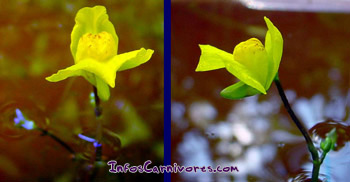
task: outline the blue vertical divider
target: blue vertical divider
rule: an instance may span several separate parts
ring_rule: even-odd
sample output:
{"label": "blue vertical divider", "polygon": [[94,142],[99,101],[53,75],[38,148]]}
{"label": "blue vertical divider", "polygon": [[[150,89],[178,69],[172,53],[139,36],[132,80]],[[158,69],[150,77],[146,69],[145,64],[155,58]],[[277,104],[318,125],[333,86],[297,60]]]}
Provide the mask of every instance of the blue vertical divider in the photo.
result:
{"label": "blue vertical divider", "polygon": [[[164,165],[170,165],[171,163],[171,31],[170,33],[171,25],[171,0],[164,0]],[[171,180],[171,174],[169,173],[164,173],[164,181],[166,182],[170,182]]]}

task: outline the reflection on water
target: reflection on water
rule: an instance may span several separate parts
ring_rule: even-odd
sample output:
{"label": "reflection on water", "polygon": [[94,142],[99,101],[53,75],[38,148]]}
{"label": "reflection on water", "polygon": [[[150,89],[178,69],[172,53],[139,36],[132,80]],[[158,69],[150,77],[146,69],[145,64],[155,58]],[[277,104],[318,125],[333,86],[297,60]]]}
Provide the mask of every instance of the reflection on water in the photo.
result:
{"label": "reflection on water", "polygon": [[346,111],[347,107],[346,99],[346,95],[341,94],[339,89],[335,88],[331,88],[329,94],[329,102],[326,101],[325,97],[321,94],[317,94],[313,96],[309,99],[304,98],[300,98],[295,102],[294,107],[295,111],[300,117],[304,122],[308,129],[313,126],[317,123],[325,120],[329,118],[336,120],[341,120],[345,121],[350,118],[346,118]]}
{"label": "reflection on water", "polygon": [[210,104],[206,102],[195,102],[191,104],[189,110],[189,116],[190,120],[193,124],[195,127],[204,129],[205,128],[214,120],[217,114],[217,112],[215,108]]}
{"label": "reflection on water", "polygon": [[[289,129],[295,127],[293,123],[289,123],[289,118],[283,114],[279,113],[281,104],[275,95],[271,95],[266,100],[260,101],[258,96],[249,97],[235,103],[224,119],[220,120],[217,119],[217,112],[213,105],[206,102],[193,102],[187,110],[185,106],[179,102],[173,102],[172,109],[174,126],[179,130],[187,129],[176,151],[180,158],[179,163],[186,166],[206,166],[210,165],[215,166],[219,165],[224,166],[232,165],[239,167],[239,172],[231,174],[189,173],[180,174],[184,181],[230,181],[233,179],[236,181],[246,181],[250,176],[254,176],[251,181],[258,179],[263,181],[274,179],[273,181],[278,181],[286,178],[282,175],[293,176],[288,170],[294,171],[296,176],[288,181],[304,181],[311,177],[312,164],[310,157],[306,150],[306,146],[303,138],[298,131]],[[350,119],[345,117],[346,110],[344,96],[334,94],[328,102],[322,94],[316,94],[309,99],[303,98],[295,98],[295,91],[290,90],[287,92],[290,100],[294,102],[294,108],[297,114],[308,128],[324,121],[328,118],[334,118],[344,120]],[[350,176],[346,171],[350,170],[350,149],[349,138],[346,138],[345,145],[341,147],[338,151],[331,151],[325,159],[320,171],[322,181],[346,181]],[[287,164],[275,165],[278,150],[284,150],[287,154]],[[323,137],[322,137],[314,135],[313,139],[318,147]],[[286,144],[290,146],[296,145],[296,149],[283,149]],[[292,152],[293,150],[301,150],[305,152],[299,154]],[[292,166],[296,169],[287,169]],[[331,89],[333,94],[335,89]]]}
{"label": "reflection on water", "polygon": [[[340,130],[348,125],[346,122],[341,122],[348,120],[346,113],[346,95],[342,95],[339,93],[339,89],[333,88],[330,89],[330,101],[327,102],[324,96],[320,94],[315,95],[309,99],[301,98],[296,101],[294,107],[296,112],[304,122],[308,129],[309,128],[314,127],[311,129],[315,132],[314,138],[314,142],[318,144],[320,143],[322,138],[325,139],[325,133],[329,132],[333,127],[337,128],[338,133],[341,133]],[[336,150],[329,153],[325,159],[322,166],[321,165],[320,173],[324,175],[324,179],[327,179],[327,181],[346,181],[350,176],[346,171],[348,171],[350,166],[349,163],[350,161],[348,156],[350,155],[349,138],[346,138],[345,142],[345,146],[340,147],[339,142],[342,141],[344,142],[344,135],[339,135]],[[306,174],[310,175],[312,168],[311,162],[303,165],[303,169],[309,172]],[[323,123],[330,123],[327,125],[334,125],[321,133],[323,129]],[[322,122],[328,119],[328,118],[332,118],[332,120],[337,120],[340,122]]]}
{"label": "reflection on water", "polygon": [[[181,165],[190,166],[212,166],[213,162],[211,158],[210,149],[208,141],[201,135],[197,132],[196,131],[192,131],[185,134],[183,138],[183,142],[179,145],[177,150],[179,154],[182,158],[183,162],[181,162]],[[212,174],[208,173],[203,174],[191,172],[192,173],[181,173],[186,180],[191,181],[198,181],[209,182],[213,180]]]}
{"label": "reflection on water", "polygon": [[[205,102],[193,102],[188,110],[189,123],[191,122],[191,126],[195,128],[185,133],[177,149],[183,165],[214,166],[220,165],[223,166],[237,166],[240,172],[233,174],[215,174],[216,178],[212,178],[205,177],[215,175],[208,173],[197,173],[183,174],[184,179],[192,181],[202,181],[197,179],[203,178],[210,181],[217,179],[221,181],[230,181],[231,177],[240,182],[251,175],[258,176],[268,179],[268,174],[263,170],[264,166],[274,158],[276,151],[278,147],[277,142],[271,142],[269,134],[273,132],[269,129],[271,124],[269,121],[272,115],[278,111],[280,106],[276,104],[277,98],[272,97],[268,100],[262,102],[258,102],[258,97],[254,96],[243,100],[237,103],[228,114],[225,120],[216,121],[216,111],[212,104]],[[174,103],[172,107],[173,114],[178,116],[172,118],[174,123],[183,122],[185,109],[178,103]],[[209,142],[211,147],[208,148]],[[181,109],[181,115],[179,112]]]}
{"label": "reflection on water", "polygon": [[[349,123],[350,119],[349,108],[349,74],[348,49],[349,43],[342,41],[350,36],[350,31],[339,25],[347,22],[350,16],[346,14],[306,13],[261,11],[249,10],[237,4],[230,2],[200,2],[177,2],[172,4],[172,161],[184,165],[196,165],[211,164],[215,167],[219,165],[236,165],[240,172],[228,173],[204,173],[172,175],[172,179],[176,181],[275,181],[303,181],[310,177],[311,165],[311,157],[307,149],[304,139],[290,118],[282,104],[274,84],[273,83],[267,95],[261,95],[234,101],[223,99],[219,94],[222,89],[237,81],[223,70],[197,73],[194,71],[199,60],[200,51],[197,44],[208,44],[218,47],[231,53],[235,44],[254,36],[264,41],[265,30],[263,23],[263,16],[269,17],[280,30],[284,38],[284,52],[279,72],[281,81],[286,89],[286,94],[293,108],[304,124],[309,130],[317,147],[327,132],[336,127],[339,136],[336,151],[331,151],[325,159],[320,172],[320,180],[331,182],[346,181],[349,177],[349,142]],[[331,124],[324,122],[328,120],[337,121]]]}

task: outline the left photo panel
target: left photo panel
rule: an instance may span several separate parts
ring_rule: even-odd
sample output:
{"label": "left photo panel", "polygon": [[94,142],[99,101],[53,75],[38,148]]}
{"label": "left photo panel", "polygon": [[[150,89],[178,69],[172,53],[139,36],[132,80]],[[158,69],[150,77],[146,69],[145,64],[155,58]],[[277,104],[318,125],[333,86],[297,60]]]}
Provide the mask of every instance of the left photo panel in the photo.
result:
{"label": "left photo panel", "polygon": [[163,181],[163,174],[155,170],[164,163],[164,73],[163,69],[164,45],[164,20],[163,1],[66,1],[16,0],[3,4],[0,19],[0,35],[3,39],[0,43],[0,162],[0,181],[119,181]]}

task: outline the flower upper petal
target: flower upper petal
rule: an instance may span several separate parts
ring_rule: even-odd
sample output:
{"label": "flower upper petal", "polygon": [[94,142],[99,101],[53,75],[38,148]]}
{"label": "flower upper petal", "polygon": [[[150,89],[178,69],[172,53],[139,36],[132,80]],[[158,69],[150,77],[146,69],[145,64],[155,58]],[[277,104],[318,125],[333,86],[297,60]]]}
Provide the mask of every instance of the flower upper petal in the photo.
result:
{"label": "flower upper petal", "polygon": [[263,86],[265,86],[267,78],[268,66],[268,56],[266,51],[264,47],[261,42],[257,39],[256,38],[252,38],[248,40],[240,43],[234,48],[233,55],[234,60],[238,62],[249,70],[249,75],[255,79],[257,81]]}
{"label": "flower upper petal", "polygon": [[265,48],[268,54],[269,58],[268,79],[266,83],[266,88],[267,90],[270,86],[278,71],[279,65],[281,60],[283,49],[283,40],[282,36],[280,32],[267,17],[264,17],[264,19],[268,28],[265,39]]}
{"label": "flower upper petal", "polygon": [[76,60],[76,56],[77,48],[79,40],[84,34],[88,33],[97,34],[104,31],[112,35],[113,38],[116,45],[116,49],[118,50],[118,37],[115,31],[113,24],[109,21],[108,16],[106,12],[106,8],[103,6],[97,6],[90,8],[91,7],[86,7],[79,10],[76,16],[75,21],[76,23],[71,34],[71,44],[70,46],[72,54],[74,58],[74,60]]}
{"label": "flower upper petal", "polygon": [[259,93],[261,93],[260,92],[252,87],[248,86],[248,85],[241,81],[234,84],[222,90],[220,94],[221,94],[221,96],[227,99],[239,99],[250,96],[255,95]]}
{"label": "flower upper petal", "polygon": [[226,67],[225,66],[225,64],[223,60],[227,60],[232,59],[232,54],[226,52],[210,45],[199,45],[199,46],[201,50],[201,54],[199,62],[197,67],[195,71],[206,71],[218,69]]}
{"label": "flower upper petal", "polygon": [[141,49],[117,55],[117,60],[115,61],[121,61],[121,59],[124,63],[121,66],[118,71],[121,71],[133,68],[138,66],[148,61],[151,57],[154,51],[150,49],[146,49],[142,48]]}

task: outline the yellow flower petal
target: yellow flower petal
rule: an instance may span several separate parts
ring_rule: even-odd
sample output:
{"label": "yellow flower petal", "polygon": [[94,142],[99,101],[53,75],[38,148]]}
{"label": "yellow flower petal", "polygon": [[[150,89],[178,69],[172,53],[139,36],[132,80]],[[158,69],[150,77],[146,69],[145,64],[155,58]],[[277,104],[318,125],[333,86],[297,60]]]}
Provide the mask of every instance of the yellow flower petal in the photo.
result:
{"label": "yellow flower petal", "polygon": [[121,71],[133,68],[138,66],[148,61],[151,57],[154,52],[154,50],[141,48],[140,50],[137,50],[121,54],[120,53],[117,57],[117,61],[123,60],[124,63],[121,66],[118,71]]}
{"label": "yellow flower petal", "polygon": [[259,40],[255,38],[252,38],[248,40],[240,43],[236,46],[233,52],[233,56],[235,61],[238,61],[240,64],[245,66],[248,71],[249,69],[249,75],[256,80],[262,85],[265,86],[267,78],[268,66],[268,62],[269,62],[266,50],[262,44]]}
{"label": "yellow flower petal", "polygon": [[143,48],[142,49],[123,54],[117,55],[118,45],[118,38],[113,25],[109,20],[106,12],[106,8],[102,6],[96,6],[92,8],[87,7],[80,9],[75,18],[76,23],[71,34],[71,51],[74,58],[75,64],[65,69],[60,70],[56,73],[46,78],[48,81],[55,82],[60,81],[73,76],[82,76],[92,84],[97,87],[99,97],[103,100],[108,100],[110,94],[108,85],[113,88],[115,87],[116,72],[128,69],[133,68],[148,61],[151,57],[154,51],[149,49],[147,50]]}
{"label": "yellow flower petal", "polygon": [[[241,64],[241,62],[234,60],[234,55],[209,45],[200,45],[201,51],[201,55],[199,63],[197,67],[196,71],[206,71],[218,69],[225,67],[230,73],[248,85],[258,90],[262,93],[266,94],[266,91],[264,87],[265,83],[261,83],[261,80],[257,74],[252,73],[253,70],[251,70],[245,65]],[[245,59],[247,57],[240,57],[240,50],[238,50],[238,57],[241,61],[250,61]],[[259,58],[260,53],[258,53],[256,58]],[[241,46],[245,46],[242,43]],[[252,58],[255,59],[255,57]]]}
{"label": "yellow flower petal", "polygon": [[96,82],[97,94],[98,96],[101,100],[106,101],[109,99],[110,95],[110,91],[108,86],[105,81],[102,80],[98,77],[96,77]]}
{"label": "yellow flower petal", "polygon": [[229,72],[235,76],[240,80],[246,84],[256,89],[261,92],[261,93],[266,94],[266,92],[265,88],[262,84],[262,83],[257,80],[255,75],[251,73],[251,71],[246,67],[240,64],[239,62],[235,61],[231,62],[231,61],[229,62],[225,62],[226,64],[226,68]]}
{"label": "yellow flower petal", "polygon": [[241,81],[222,90],[221,94],[224,98],[233,99],[237,99],[257,94],[259,92],[266,94],[266,92],[269,88],[274,78],[276,77],[281,59],[283,46],[283,41],[281,33],[279,31],[268,18],[264,17],[266,23],[269,30],[267,32],[265,42],[266,49],[259,40],[255,38],[252,38],[246,41],[240,43],[234,48],[233,55],[209,45],[200,45],[201,53],[200,60],[196,69],[196,71],[206,71],[218,69],[225,67],[233,75]]}
{"label": "yellow flower petal", "polygon": [[283,51],[283,40],[282,36],[280,32],[267,17],[264,17],[264,19],[268,28],[265,39],[265,47],[269,57],[269,61],[268,78],[266,85],[267,89],[269,88],[278,71]]}
{"label": "yellow flower petal", "polygon": [[116,50],[118,50],[118,40],[119,40],[114,27],[112,23],[109,20],[109,18],[106,12],[106,8],[103,6],[97,6],[90,8],[91,7],[86,7],[79,10],[75,18],[76,23],[72,31],[71,36],[71,46],[70,44],[71,51],[75,61],[76,61],[76,54],[79,41],[82,36],[87,33],[95,34],[95,35],[99,33],[104,31],[112,35],[113,38],[116,45]]}
{"label": "yellow flower petal", "polygon": [[69,66],[68,68],[60,70],[55,74],[52,74],[51,76],[44,78],[48,81],[53,82],[57,82],[65,79],[69,77],[76,76],[83,76],[84,72],[85,71],[81,70],[71,69]]}
{"label": "yellow flower petal", "polygon": [[104,31],[97,34],[95,34],[87,33],[82,36],[79,41],[76,56],[76,63],[85,58],[91,58],[100,61],[104,61],[116,55],[117,51],[117,47],[111,34],[108,33]]}
{"label": "yellow flower petal", "polygon": [[199,72],[200,71],[206,71],[220,69],[225,67],[225,64],[223,60],[228,60],[233,59],[232,54],[226,52],[210,45],[199,45],[199,46],[201,50],[201,54],[199,62],[195,71]]}
{"label": "yellow flower petal", "polygon": [[111,65],[106,63],[102,63],[96,60],[89,58],[83,60],[78,63],[67,68],[59,71],[46,79],[49,81],[54,82],[60,81],[69,77],[76,76],[84,76],[84,71],[91,73],[95,75],[100,78],[113,88],[115,85],[116,69],[119,68],[121,63],[115,65]]}

